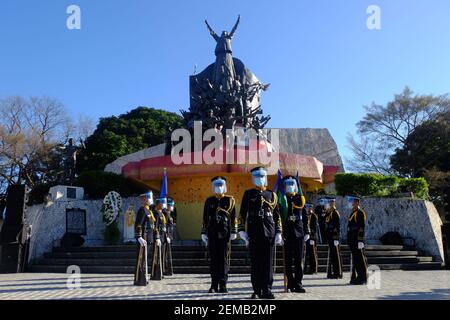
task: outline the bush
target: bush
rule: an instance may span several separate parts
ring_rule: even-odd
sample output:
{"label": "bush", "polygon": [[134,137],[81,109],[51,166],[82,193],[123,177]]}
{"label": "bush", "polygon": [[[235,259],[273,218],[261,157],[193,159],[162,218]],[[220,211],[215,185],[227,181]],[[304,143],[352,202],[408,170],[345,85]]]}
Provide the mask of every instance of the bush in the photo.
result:
{"label": "bush", "polygon": [[117,191],[122,197],[126,197],[140,194],[148,190],[148,186],[133,179],[122,177],[124,176],[102,171],[85,171],[76,179],[75,186],[83,187],[87,197],[93,199],[102,199],[111,191]]}
{"label": "bush", "polygon": [[428,195],[428,184],[424,178],[417,178],[411,179],[399,178],[395,176],[386,176],[379,174],[365,174],[343,173],[337,173],[335,176],[335,182],[337,194],[341,196],[352,195],[361,196],[370,196],[389,197],[401,192],[413,192],[416,197],[423,199],[427,199]]}
{"label": "bush", "polygon": [[109,225],[105,228],[104,235],[104,239],[106,243],[110,245],[114,245],[118,243],[120,240],[120,231],[117,224],[117,221],[115,220]]}
{"label": "bush", "polygon": [[429,186],[427,182],[424,178],[412,178],[410,179],[401,179],[399,185],[399,191],[402,192],[410,192],[414,193],[415,196],[422,199],[427,199],[428,197],[428,188]]}

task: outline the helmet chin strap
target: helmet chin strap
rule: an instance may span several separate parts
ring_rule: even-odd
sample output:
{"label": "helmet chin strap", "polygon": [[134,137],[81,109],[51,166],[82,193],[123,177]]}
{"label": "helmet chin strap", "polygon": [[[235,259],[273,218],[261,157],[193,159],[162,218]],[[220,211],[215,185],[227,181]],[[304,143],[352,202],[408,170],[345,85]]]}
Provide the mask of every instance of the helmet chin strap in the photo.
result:
{"label": "helmet chin strap", "polygon": [[223,198],[225,194],[223,193],[219,194],[215,194],[216,197],[219,198]]}

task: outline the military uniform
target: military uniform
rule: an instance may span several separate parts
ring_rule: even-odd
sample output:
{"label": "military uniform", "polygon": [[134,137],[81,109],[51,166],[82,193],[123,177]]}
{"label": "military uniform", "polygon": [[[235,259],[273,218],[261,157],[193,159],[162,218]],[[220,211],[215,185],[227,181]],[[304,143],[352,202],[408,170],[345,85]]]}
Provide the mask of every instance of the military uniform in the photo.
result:
{"label": "military uniform", "polygon": [[317,205],[314,211],[317,217],[318,221],[321,238],[322,239],[317,239],[322,241],[319,243],[323,244],[327,243],[326,232],[326,225],[325,221],[327,213],[323,205]]}
{"label": "military uniform", "polygon": [[[306,244],[306,255],[304,271],[305,274],[314,274],[318,272],[317,244],[319,240],[318,232],[320,232],[318,222],[318,216],[313,212],[307,214],[308,220],[308,224],[310,232],[310,238]],[[309,241],[314,241],[313,246]]]}
{"label": "military uniform", "polygon": [[[166,242],[165,240],[166,234],[166,222],[165,217],[162,210],[160,211],[156,209],[151,213],[153,213],[152,218],[154,224],[154,228],[153,237],[154,238],[153,245],[152,263],[151,274],[151,280],[162,280],[163,276],[164,250]],[[159,247],[157,244],[157,240],[160,240],[161,244]]]}
{"label": "military uniform", "polygon": [[360,242],[364,243],[365,231],[365,225],[366,215],[364,211],[358,207],[356,210],[353,210],[348,219],[347,240],[351,251],[352,259],[351,281],[358,283],[363,283],[367,282],[367,267],[366,258],[364,253],[364,249],[358,249],[358,243]]}
{"label": "military uniform", "polygon": [[245,192],[241,203],[239,231],[247,232],[249,241],[249,247],[251,262],[251,280],[254,294],[263,298],[271,289],[273,281],[273,255],[275,239],[275,235],[282,232],[282,228],[277,196],[273,191],[269,190],[250,189]]}
{"label": "military uniform", "polygon": [[342,278],[342,261],[340,251],[340,245],[335,246],[333,241],[340,241],[340,215],[336,208],[331,208],[327,213],[325,218],[326,228],[326,235],[329,248],[329,254],[327,270],[327,278]]}
{"label": "military uniform", "polygon": [[[165,242],[163,255],[164,259],[163,266],[164,264],[163,273],[164,275],[169,276],[173,275],[172,254],[171,245],[172,247],[172,242],[174,238],[174,223],[175,223],[170,211],[164,208],[163,212],[166,221],[166,225]],[[167,239],[171,239],[168,242]]]}
{"label": "military uniform", "polygon": [[[302,287],[303,271],[302,267],[304,248],[304,236],[309,233],[308,221],[305,210],[303,210],[305,203],[305,198],[298,193],[293,195],[286,194],[287,204],[287,217],[283,221],[284,250],[285,266],[285,270],[287,278],[287,289],[293,291],[299,291]],[[294,270],[291,268],[294,263]]]}
{"label": "military uniform", "polygon": [[[147,246],[141,246],[137,240],[138,249],[137,247],[137,256],[135,268],[134,281],[134,285],[145,286],[148,284],[147,273],[148,268],[146,258],[146,254]],[[148,224],[151,223],[151,210],[147,207],[140,207],[137,213],[135,223],[135,236],[136,240],[142,237],[143,239],[147,241],[147,232]]]}
{"label": "military uniform", "polygon": [[235,205],[235,200],[232,196],[224,195],[222,196],[212,196],[206,199],[204,207],[203,218],[203,224],[201,233],[208,236],[208,248],[210,260],[211,288],[218,292],[218,287],[225,288],[228,278],[228,257],[230,250],[230,236],[237,233],[237,229]]}

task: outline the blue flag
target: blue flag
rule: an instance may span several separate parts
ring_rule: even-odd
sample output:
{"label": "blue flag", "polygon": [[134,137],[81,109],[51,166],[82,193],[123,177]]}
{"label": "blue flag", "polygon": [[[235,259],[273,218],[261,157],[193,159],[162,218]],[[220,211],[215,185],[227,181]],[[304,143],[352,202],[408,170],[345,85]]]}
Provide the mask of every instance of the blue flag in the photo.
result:
{"label": "blue flag", "polygon": [[167,171],[165,167],[164,169],[164,175],[162,185],[161,187],[160,198],[167,198],[168,193],[167,180]]}

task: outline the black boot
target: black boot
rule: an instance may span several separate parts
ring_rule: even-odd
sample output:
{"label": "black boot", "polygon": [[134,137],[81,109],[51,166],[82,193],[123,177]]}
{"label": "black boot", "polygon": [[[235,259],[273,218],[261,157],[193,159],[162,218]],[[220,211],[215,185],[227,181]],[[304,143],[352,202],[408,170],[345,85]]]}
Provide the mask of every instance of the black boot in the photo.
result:
{"label": "black boot", "polygon": [[221,285],[219,291],[219,293],[228,293],[228,291],[226,285],[224,284],[225,285]]}
{"label": "black boot", "polygon": [[271,290],[265,290],[261,296],[262,299],[275,299],[275,297],[273,293],[272,294]]}
{"label": "black boot", "polygon": [[209,289],[208,293],[217,293],[218,291],[218,286],[216,285],[211,285],[210,289]]}
{"label": "black boot", "polygon": [[305,293],[306,291],[300,283],[298,286],[297,284],[293,290],[293,292],[300,293]]}

